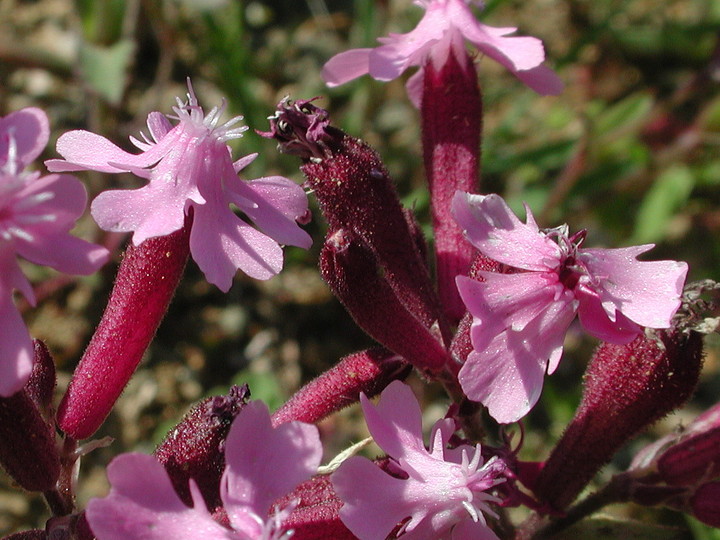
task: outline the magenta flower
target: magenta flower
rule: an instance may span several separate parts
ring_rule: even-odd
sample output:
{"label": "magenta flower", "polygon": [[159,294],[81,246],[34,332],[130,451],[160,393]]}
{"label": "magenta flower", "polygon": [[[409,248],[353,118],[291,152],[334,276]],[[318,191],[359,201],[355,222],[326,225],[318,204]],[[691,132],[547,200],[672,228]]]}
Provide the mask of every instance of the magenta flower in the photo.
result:
{"label": "magenta flower", "polygon": [[53,174],[41,177],[39,172],[23,172],[24,168],[38,156],[47,143],[49,135],[48,121],[44,112],[35,108],[27,108],[0,119],[0,396],[10,396],[22,388],[30,375],[33,359],[33,345],[27,329],[14,305],[12,295],[13,290],[19,290],[31,305],[36,304],[33,289],[23,274],[16,260],[18,256],[37,264],[51,267],[59,271],[74,274],[91,274],[107,261],[108,250],[72,236],[68,233],[85,209],[86,195],[83,185],[73,176]]}
{"label": "magenta flower", "polygon": [[566,225],[541,232],[527,206],[527,224],[521,223],[498,194],[483,196],[457,192],[453,201],[453,214],[472,244],[488,257],[518,270],[512,273],[479,272],[482,282],[459,275],[457,282],[460,293],[473,318],[471,337],[473,348],[459,374],[460,383],[469,398],[483,403],[498,422],[507,423],[516,421],[526,414],[538,400],[546,371],[549,375],[556,369],[562,353],[565,333],[577,314],[583,327],[597,338],[615,344],[628,343],[643,332],[643,327],[669,328],[673,316],[680,305],[680,297],[687,271],[686,263],[671,261],[640,262],[635,258],[655,246],[646,245],[615,249],[580,249],[586,231],[570,236]]}
{"label": "magenta flower", "polygon": [[391,34],[387,37],[377,39],[382,45],[373,49],[368,48],[349,50],[336,55],[325,64],[322,75],[329,87],[334,87],[366,74],[380,81],[387,81],[397,78],[410,66],[422,67],[407,83],[407,89],[413,103],[419,104],[423,86],[423,65],[428,59],[433,61],[437,69],[444,64],[449,54],[455,54],[462,60],[464,53],[463,38],[473,44],[478,50],[501,64],[532,89],[542,95],[557,95],[563,90],[563,84],[551,70],[542,64],[545,58],[544,48],[541,41],[532,37],[505,37],[517,28],[496,28],[479,23],[468,6],[469,0],[414,0],[415,4],[426,9],[425,14],[415,29],[406,34]]}
{"label": "magenta flower", "polygon": [[221,482],[220,494],[231,528],[227,528],[213,519],[195,482],[189,482],[194,507],[187,507],[178,496],[165,469],[154,457],[137,453],[124,454],[114,459],[107,469],[112,491],[106,498],[90,500],[86,512],[91,528],[99,540],[167,540],[194,540],[200,538],[212,540],[272,540],[287,537],[282,522],[292,510],[292,505],[267,516],[275,500],[284,495],[315,473],[322,457],[322,450],[317,427],[299,422],[289,422],[273,429],[267,407],[262,402],[254,401],[245,406],[232,425],[226,441],[225,454],[226,467]]}
{"label": "magenta flower", "polygon": [[391,457],[391,469],[406,479],[389,475],[367,458],[355,457],[348,458],[331,477],[334,488],[344,504],[340,511],[341,520],[360,540],[385,538],[402,524],[396,535],[409,539],[473,538],[483,540],[498,540],[493,531],[487,526],[483,512],[494,515],[488,506],[488,502],[500,502],[498,498],[486,492],[503,481],[500,477],[506,467],[495,457],[483,464],[479,443],[475,448],[465,444],[453,449],[447,449],[448,440],[454,431],[453,421],[449,419],[439,420],[432,430],[430,450],[425,448],[422,437],[421,410],[409,387],[396,380],[383,391],[378,405],[374,406],[363,394],[360,398],[368,427],[376,443]]}
{"label": "magenta flower", "polygon": [[[311,238],[295,221],[308,216],[307,198],[303,190],[289,179],[277,176],[265,177],[246,182],[239,179],[237,173],[255,159],[256,154],[246,156],[233,163],[226,141],[241,137],[247,126],[234,127],[243,117],[236,117],[218,127],[224,106],[214,108],[205,116],[188,81],[188,103],[180,102],[173,109],[179,122],[174,128],[165,116],[156,112],[149,114],[147,123],[152,140],[130,140],[143,152],[136,155],[125,152],[101,136],[84,131],[68,132],[58,139],[57,150],[66,160],[52,160],[47,163],[51,170],[62,171],[87,169],[110,173],[131,172],[150,181],[145,187],[136,190],[106,191],[92,202],[91,213],[102,229],[120,232],[134,231],[133,244],[138,245],[148,238],[167,235],[180,229],[191,210],[193,219],[190,238],[190,253],[209,281],[224,291],[228,291],[238,268],[255,279],[269,279],[281,270],[283,262],[281,243],[307,248],[311,245]],[[259,227],[255,229],[234,213],[232,204]]]}

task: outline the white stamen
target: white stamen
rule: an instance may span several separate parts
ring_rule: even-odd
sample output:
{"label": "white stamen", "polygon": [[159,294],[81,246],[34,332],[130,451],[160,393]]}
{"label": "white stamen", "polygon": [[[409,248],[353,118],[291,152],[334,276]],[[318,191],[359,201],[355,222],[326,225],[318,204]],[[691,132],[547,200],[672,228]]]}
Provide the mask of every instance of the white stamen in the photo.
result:
{"label": "white stamen", "polygon": [[462,501],[462,504],[471,517],[473,521],[477,523],[479,520],[479,515],[478,511],[470,502],[466,501]]}

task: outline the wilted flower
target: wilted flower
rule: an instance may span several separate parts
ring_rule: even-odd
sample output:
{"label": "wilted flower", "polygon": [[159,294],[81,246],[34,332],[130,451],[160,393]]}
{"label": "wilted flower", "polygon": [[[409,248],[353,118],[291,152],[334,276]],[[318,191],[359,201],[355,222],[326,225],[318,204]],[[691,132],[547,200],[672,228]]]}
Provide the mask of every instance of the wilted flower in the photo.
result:
{"label": "wilted flower", "polygon": [[[130,172],[150,182],[141,189],[104,192],[93,201],[91,213],[102,229],[121,232],[134,231],[133,244],[138,245],[148,238],[167,235],[182,228],[187,214],[192,213],[190,248],[192,256],[209,281],[224,291],[228,291],[238,268],[255,279],[267,279],[280,272],[283,262],[281,243],[307,248],[311,243],[310,236],[297,225],[296,220],[307,216],[307,199],[303,190],[289,179],[277,175],[244,182],[236,174],[256,158],[257,154],[248,155],[233,163],[226,141],[241,137],[247,126],[234,127],[243,117],[236,117],[222,125],[218,125],[224,106],[214,108],[205,116],[189,83],[188,102],[179,100],[173,109],[179,122],[174,128],[166,116],[154,111],[147,119],[151,140],[130,140],[143,152],[136,155],[125,152],[101,136],[84,131],[68,132],[58,139],[57,150],[66,160],[51,160],[47,164],[51,170],[62,171],[87,169],[110,173]],[[255,229],[234,213],[231,205],[236,207],[261,230]]]}
{"label": "wilted flower", "polygon": [[16,260],[17,255],[34,263],[72,274],[90,274],[104,264],[108,257],[108,250],[72,236],[68,233],[85,209],[86,195],[83,185],[73,176],[56,174],[41,176],[39,172],[23,172],[24,168],[38,156],[47,143],[49,135],[48,121],[44,112],[35,108],[27,108],[0,119],[0,322],[0,396],[10,396],[22,388],[30,375],[33,358],[33,346],[28,331],[14,305],[12,297],[13,290],[19,290],[31,305],[35,303],[35,297],[31,286],[23,274]]}
{"label": "wilted flower", "polygon": [[541,232],[527,206],[527,223],[522,223],[498,195],[483,196],[457,192],[453,201],[453,213],[472,244],[486,256],[517,270],[513,273],[478,272],[483,282],[460,276],[457,281],[461,295],[474,319],[471,335],[473,348],[459,374],[461,385],[469,398],[483,403],[498,422],[505,423],[516,421],[526,414],[536,402],[542,389],[544,375],[555,370],[562,354],[565,332],[577,314],[586,331],[602,340],[616,344],[628,343],[643,332],[643,327],[668,328],[678,307],[687,269],[686,263],[671,261],[640,262],[635,258],[651,249],[653,244],[616,249],[584,249],[580,247],[585,237],[585,230],[570,236],[566,225]]}
{"label": "wilted flower", "polygon": [[540,94],[559,94],[564,86],[554,73],[542,64],[545,57],[542,41],[531,37],[505,37],[517,28],[497,28],[481,24],[475,17],[468,5],[469,0],[414,0],[415,4],[425,9],[425,14],[415,29],[406,34],[393,34],[377,40],[383,45],[376,48],[353,49],[336,55],[326,63],[322,75],[329,86],[334,87],[366,74],[380,81],[394,80],[412,65],[422,67],[407,83],[408,92],[415,105],[419,104],[422,90],[423,64],[430,60],[438,67],[444,63],[450,54],[464,55],[463,39],[469,41],[482,53],[492,58],[504,66],[527,85]]}
{"label": "wilted flower", "polygon": [[283,521],[292,509],[292,505],[278,510],[268,518],[268,513],[274,501],[316,472],[322,456],[322,450],[316,426],[291,421],[273,429],[267,407],[262,402],[254,401],[246,405],[234,421],[227,438],[225,452],[226,468],[221,481],[220,494],[231,530],[213,519],[195,482],[190,480],[193,508],[186,506],[177,494],[165,469],[154,457],[136,453],[124,454],[115,459],[108,467],[108,477],[112,487],[107,498],[90,500],[86,514],[91,527],[99,540],[115,539],[122,540],[208,539],[271,540],[286,537],[288,532],[283,530]]}
{"label": "wilted flower", "polygon": [[362,540],[384,538],[400,526],[397,534],[409,539],[431,539],[444,538],[451,533],[453,538],[498,539],[487,525],[483,512],[494,515],[488,506],[488,502],[500,502],[498,498],[486,492],[504,480],[499,478],[506,467],[496,457],[483,464],[479,443],[475,448],[465,444],[448,450],[447,443],[454,430],[453,421],[448,419],[438,421],[432,430],[430,450],[425,448],[422,437],[421,410],[409,387],[396,380],[382,392],[380,402],[375,406],[362,394],[361,401],[368,427],[375,441],[391,458],[390,468],[406,479],[392,476],[366,458],[352,457],[346,460],[332,476],[333,487],[345,504],[339,512],[343,523]]}

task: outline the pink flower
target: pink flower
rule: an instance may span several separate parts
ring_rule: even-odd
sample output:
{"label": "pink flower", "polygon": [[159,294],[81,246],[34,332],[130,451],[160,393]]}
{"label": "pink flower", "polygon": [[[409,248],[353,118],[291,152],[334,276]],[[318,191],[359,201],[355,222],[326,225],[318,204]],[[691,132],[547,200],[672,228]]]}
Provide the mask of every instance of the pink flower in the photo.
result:
{"label": "pink flower", "polygon": [[[134,231],[133,244],[138,245],[148,238],[167,235],[180,229],[191,210],[193,218],[190,239],[190,253],[209,281],[224,291],[228,291],[238,268],[255,279],[268,279],[280,271],[283,263],[281,243],[307,248],[312,244],[309,235],[297,225],[296,220],[306,217],[308,210],[306,194],[300,187],[287,178],[275,176],[244,182],[236,174],[256,158],[257,154],[248,155],[233,163],[226,141],[240,137],[247,127],[232,127],[243,118],[238,116],[218,127],[218,121],[225,107],[214,108],[205,116],[188,81],[188,103],[180,102],[173,109],[179,122],[174,128],[165,116],[156,112],[149,114],[147,123],[152,140],[130,140],[143,152],[136,155],[125,152],[101,136],[84,131],[68,132],[58,139],[57,150],[66,160],[51,160],[47,164],[51,170],[61,171],[85,169],[111,173],[130,172],[150,182],[138,190],[106,191],[93,200],[91,213],[102,229],[121,232]],[[236,207],[260,229],[253,228],[233,212],[231,205]]]}
{"label": "pink flower", "polygon": [[368,427],[377,444],[392,458],[391,468],[405,479],[389,475],[367,458],[355,457],[348,458],[331,477],[335,490],[344,503],[340,513],[341,520],[360,540],[385,538],[402,523],[399,534],[408,539],[471,538],[485,540],[498,538],[486,524],[483,512],[494,515],[487,503],[500,500],[485,492],[504,480],[498,479],[505,467],[496,457],[483,464],[479,443],[475,448],[465,444],[453,449],[445,448],[454,430],[453,420],[447,419],[438,421],[433,428],[430,449],[426,449],[423,443],[420,408],[409,387],[396,380],[384,390],[376,407],[362,394],[361,401]]}
{"label": "pink flower", "polygon": [[338,86],[367,73],[381,82],[397,78],[410,66],[422,67],[407,83],[408,92],[415,105],[419,104],[422,91],[423,64],[431,59],[438,69],[447,59],[449,54],[464,55],[463,38],[473,44],[479,51],[503,65],[529,87],[542,95],[559,94],[563,88],[563,84],[551,70],[541,64],[545,58],[544,49],[541,41],[531,37],[504,37],[518,30],[514,28],[496,28],[479,23],[468,6],[469,0],[414,0],[415,4],[426,9],[425,14],[415,29],[406,34],[391,34],[387,37],[377,39],[382,45],[373,49],[367,48],[349,50],[334,56],[324,66],[322,76],[330,87]]}
{"label": "pink flower", "polygon": [[221,482],[221,498],[232,529],[226,528],[212,518],[194,480],[189,481],[194,506],[190,508],[183,503],[175,491],[166,470],[154,457],[137,453],[124,454],[116,458],[108,467],[108,477],[112,487],[108,497],[90,500],[87,509],[87,517],[93,531],[99,540],[164,540],[205,539],[272,540],[286,537],[281,523],[293,508],[287,507],[268,517],[272,503],[315,473],[322,457],[322,450],[317,427],[299,422],[291,422],[272,428],[268,409],[262,402],[254,401],[245,406],[232,425],[226,441],[225,458],[227,464]]}
{"label": "pink flower", "polygon": [[618,344],[628,343],[643,332],[643,326],[653,328],[669,328],[674,314],[680,305],[680,297],[687,271],[686,263],[671,261],[641,262],[635,258],[655,246],[646,245],[615,249],[580,249],[586,231],[570,236],[566,225],[541,232],[527,206],[527,224],[521,223],[498,194],[483,196],[457,192],[453,201],[453,214],[472,244],[489,258],[516,269],[515,273],[478,272],[483,282],[460,276],[456,279],[459,291],[473,318],[471,333],[473,348],[459,374],[460,383],[469,398],[483,403],[498,422],[507,423],[516,421],[526,414],[538,400],[545,372],[553,373],[561,357],[565,333],[577,314],[583,327],[591,334],[607,342]]}
{"label": "pink flower", "polygon": [[24,167],[38,156],[47,143],[49,135],[48,121],[44,112],[35,108],[27,108],[0,119],[0,322],[0,396],[10,396],[22,388],[30,376],[33,358],[33,346],[27,329],[13,303],[12,290],[19,290],[31,305],[36,304],[32,288],[17,263],[17,256],[37,264],[51,267],[59,271],[74,274],[90,274],[104,264],[109,256],[106,249],[71,236],[69,232],[85,209],[86,195],[83,185],[73,176],[55,174],[41,177],[39,172],[23,172]]}

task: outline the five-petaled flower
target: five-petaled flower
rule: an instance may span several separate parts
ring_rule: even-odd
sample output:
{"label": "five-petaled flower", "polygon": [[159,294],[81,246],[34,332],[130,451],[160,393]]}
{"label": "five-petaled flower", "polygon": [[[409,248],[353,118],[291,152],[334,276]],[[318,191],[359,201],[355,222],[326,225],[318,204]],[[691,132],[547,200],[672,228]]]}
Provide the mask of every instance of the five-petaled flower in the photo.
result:
{"label": "five-petaled flower", "polygon": [[[136,190],[106,191],[92,202],[91,213],[102,229],[121,232],[134,231],[133,244],[138,245],[148,238],[167,235],[183,227],[186,215],[192,210],[190,253],[209,281],[224,291],[228,291],[238,268],[255,279],[267,279],[277,274],[283,266],[282,243],[307,248],[311,245],[311,238],[296,222],[308,216],[307,198],[302,188],[287,178],[274,176],[243,182],[236,174],[256,158],[257,154],[248,155],[233,163],[227,141],[241,137],[247,127],[234,127],[243,117],[236,117],[222,125],[217,125],[225,105],[214,108],[205,116],[188,81],[188,100],[185,104],[179,99],[174,111],[179,122],[173,127],[166,116],[156,112],[149,114],[147,123],[152,140],[130,140],[143,152],[136,155],[125,152],[101,136],[84,131],[75,131],[64,134],[58,141],[57,150],[66,160],[48,160],[47,166],[54,171],[93,170],[110,173],[131,172],[150,181],[145,187]],[[255,229],[234,213],[232,204],[260,228]]]}
{"label": "five-petaled flower", "polygon": [[420,70],[408,80],[407,89],[412,102],[419,105],[422,92],[423,64],[431,60],[438,69],[447,59],[449,54],[464,55],[463,38],[473,44],[478,50],[501,64],[532,89],[542,95],[557,95],[563,90],[563,84],[551,70],[542,64],[545,58],[544,48],[541,41],[532,37],[506,37],[517,30],[516,28],[496,28],[482,24],[477,20],[468,6],[469,0],[414,0],[415,4],[426,9],[425,14],[415,29],[406,34],[393,34],[377,40],[383,45],[375,48],[354,49],[337,54],[324,65],[322,76],[329,86],[334,87],[366,74],[380,81],[386,81],[398,78],[409,66],[420,66]]}
{"label": "five-petaled flower", "polygon": [[316,472],[323,454],[317,427],[294,421],[273,428],[267,406],[258,400],[247,404],[233,422],[226,441],[225,452],[226,467],[221,482],[220,494],[230,525],[230,530],[213,519],[194,481],[189,481],[194,507],[187,507],[178,496],[165,469],[154,457],[137,453],[124,454],[116,458],[107,468],[112,490],[106,498],[90,500],[87,509],[88,522],[99,540],[165,540],[169,538],[180,540],[208,539],[213,540],[274,540],[290,536],[283,526],[283,521],[292,510],[293,505],[277,510],[268,517],[268,513],[276,499],[290,492],[293,488]]}
{"label": "five-petaled flower", "polygon": [[645,245],[614,249],[586,249],[580,247],[585,238],[585,230],[570,236],[566,225],[548,230],[540,230],[527,206],[527,223],[522,223],[498,195],[474,195],[457,191],[453,201],[453,214],[472,244],[486,256],[516,270],[511,273],[478,272],[483,281],[458,276],[457,282],[460,293],[473,319],[471,334],[473,348],[459,374],[460,383],[470,399],[482,402],[497,421],[507,423],[516,421],[526,414],[538,400],[542,388],[544,375],[555,370],[562,354],[565,333],[577,314],[582,325],[591,334],[607,342],[618,344],[628,343],[643,331],[642,327],[667,328],[680,305],[680,298],[687,271],[686,263],[671,261],[642,262],[635,259],[655,246]]}
{"label": "five-petaled flower", "polygon": [[72,175],[56,174],[41,176],[39,172],[23,172],[24,168],[39,155],[47,143],[49,135],[48,121],[44,112],[35,108],[26,108],[0,119],[0,396],[9,396],[22,388],[30,375],[33,358],[33,346],[27,329],[13,303],[12,292],[17,289],[34,306],[35,300],[33,290],[17,263],[16,255],[39,265],[48,266],[60,271],[73,274],[91,274],[107,261],[108,250],[72,236],[68,234],[84,211],[87,197],[83,185]]}
{"label": "five-petaled flower", "polygon": [[353,457],[346,460],[332,476],[333,485],[344,504],[339,514],[343,522],[360,540],[385,538],[399,527],[396,534],[408,539],[466,538],[497,540],[497,536],[487,525],[483,512],[494,515],[488,504],[501,500],[486,492],[502,481],[505,464],[495,457],[484,463],[479,444],[474,447],[464,444],[452,449],[447,448],[448,440],[455,430],[452,419],[439,420],[432,430],[430,450],[425,448],[422,437],[421,410],[409,387],[395,380],[383,392],[376,407],[362,393],[361,401],[368,428],[375,441],[391,458],[390,468],[405,479],[389,475],[367,458]]}

